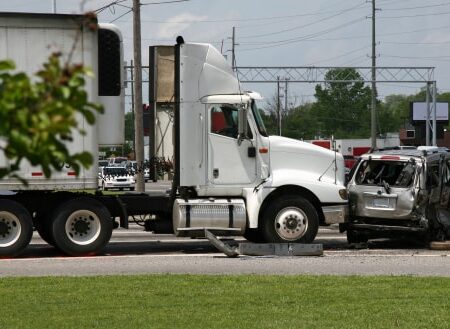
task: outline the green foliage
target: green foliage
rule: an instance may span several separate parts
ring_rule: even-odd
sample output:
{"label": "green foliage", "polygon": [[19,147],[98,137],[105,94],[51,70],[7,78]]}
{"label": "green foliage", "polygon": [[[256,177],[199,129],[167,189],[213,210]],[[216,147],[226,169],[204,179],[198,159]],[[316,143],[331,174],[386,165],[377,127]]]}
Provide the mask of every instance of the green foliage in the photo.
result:
{"label": "green foliage", "polygon": [[[336,138],[370,138],[371,120],[371,90],[368,86],[364,86],[363,78],[352,68],[340,68],[328,71],[325,77],[329,82],[316,86],[316,102],[303,104],[294,108],[283,114],[282,123],[282,136],[298,139],[330,138],[333,134]],[[419,93],[412,95],[389,95],[382,101],[377,101],[376,120],[377,134],[384,134],[388,132],[397,132],[402,128],[406,128],[410,121],[410,101],[426,102],[425,87]],[[277,134],[276,123],[276,96],[274,101],[269,101],[263,119],[270,134]],[[437,102],[450,102],[450,93],[442,93],[437,95]],[[342,82],[330,82],[338,80]],[[347,82],[344,80],[352,80]]]}
{"label": "green foliage", "polygon": [[127,112],[125,115],[125,140],[128,141],[133,141],[135,136],[134,135],[134,113],[132,112]]}
{"label": "green foliage", "polygon": [[317,120],[320,124],[320,132],[328,136],[333,135],[337,137],[344,135],[349,138],[356,138],[370,136],[370,115],[371,91],[369,87],[365,86],[362,77],[352,68],[342,68],[329,70],[325,76],[325,80],[352,80],[358,82],[327,82],[324,87],[317,85],[315,89],[317,101],[314,105],[314,110]]}
{"label": "green foliage", "polygon": [[0,178],[7,176],[17,177],[15,173],[21,161],[25,159],[35,166],[40,166],[46,177],[50,177],[52,169],[60,170],[63,165],[70,165],[77,174],[82,167],[89,167],[93,160],[92,156],[89,152],[70,153],[66,144],[72,141],[76,133],[85,134],[84,130],[78,125],[78,119],[80,115],[90,124],[95,123],[95,113],[103,111],[101,106],[88,101],[88,95],[84,88],[86,75],[91,75],[91,71],[80,65],[61,65],[59,53],[53,53],[40,71],[36,73],[35,77],[30,77],[21,72],[13,73],[14,65],[11,61],[0,61],[0,137],[6,142],[3,151],[12,164],[10,168],[0,168]]}
{"label": "green foliage", "polygon": [[274,112],[271,112],[267,113],[263,111],[265,110],[259,109],[261,117],[264,123],[264,125],[266,128],[268,134],[271,135],[276,135],[277,133],[277,120],[276,116]]}

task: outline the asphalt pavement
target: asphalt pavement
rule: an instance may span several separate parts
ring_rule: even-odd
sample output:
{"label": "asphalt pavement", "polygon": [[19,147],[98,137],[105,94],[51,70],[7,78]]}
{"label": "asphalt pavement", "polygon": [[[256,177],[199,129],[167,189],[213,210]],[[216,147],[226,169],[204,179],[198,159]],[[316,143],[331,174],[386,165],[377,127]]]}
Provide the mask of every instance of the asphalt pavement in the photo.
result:
{"label": "asphalt pavement", "polygon": [[[394,241],[388,240],[372,241],[365,249],[351,249],[346,240],[345,235],[339,233],[336,226],[321,228],[314,243],[323,243],[324,255],[319,257],[306,256],[288,257],[267,256],[255,257],[242,255],[236,258],[229,258],[217,250],[205,239],[176,238],[172,235],[153,234],[134,224],[130,230],[119,229],[114,231],[112,239],[102,255],[87,257],[67,257],[54,248],[46,244],[35,233],[31,244],[20,258],[10,259],[0,259],[0,277],[13,276],[65,276],[163,274],[167,273],[182,274],[225,274],[229,275],[246,274],[268,275],[273,274],[292,275],[296,274],[333,275],[393,275],[438,276],[450,277],[450,251],[430,250],[407,241]],[[242,237],[223,240],[230,245],[247,242]]]}

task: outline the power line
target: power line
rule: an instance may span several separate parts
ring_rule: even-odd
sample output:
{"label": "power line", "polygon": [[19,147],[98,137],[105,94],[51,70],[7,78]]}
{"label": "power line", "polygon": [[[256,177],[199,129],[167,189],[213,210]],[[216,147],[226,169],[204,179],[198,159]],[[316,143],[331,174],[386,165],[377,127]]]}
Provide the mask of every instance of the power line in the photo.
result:
{"label": "power line", "polygon": [[109,4],[99,8],[93,11],[98,14],[99,13],[106,9],[112,7],[110,6],[118,5],[123,2],[128,1],[126,0],[116,0]]}
{"label": "power line", "polygon": [[450,44],[450,41],[440,42],[387,42],[383,41],[382,44],[387,44],[404,45],[441,45]]}
{"label": "power line", "polygon": [[445,2],[447,3],[443,3],[432,5],[421,6],[411,7],[393,8],[386,8],[382,10],[384,11],[398,11],[411,10],[427,8],[440,7],[445,6],[449,6],[450,4],[449,2]]}
{"label": "power line", "polygon": [[343,14],[360,7],[366,3],[359,3],[361,4],[342,10],[335,14],[316,21],[306,24],[298,26],[273,32],[261,34],[242,36],[240,36],[241,39],[250,38],[257,38],[265,36],[280,34],[285,32],[289,32],[295,30],[311,26],[322,22],[333,18]]}
{"label": "power line", "polygon": [[[236,19],[226,19],[204,20],[198,20],[193,23],[211,23],[230,22],[240,22],[257,21],[274,20],[278,20],[290,18],[295,18],[311,16],[316,16],[323,15],[331,13],[340,13],[343,11],[341,10],[337,11],[319,11],[310,13],[289,15],[279,16],[259,17]],[[158,20],[140,20],[144,22],[163,24],[171,24],[172,22],[165,20],[164,21]],[[245,27],[244,28],[256,26],[262,26],[260,25],[249,25],[247,26],[239,26],[239,28]],[[190,21],[180,21],[176,23],[184,23],[188,24],[194,22]],[[171,3],[169,2],[160,2],[163,3]],[[173,2],[179,2],[178,0]],[[280,23],[279,21],[274,23]],[[182,0],[185,1],[190,1],[188,0]],[[149,3],[152,4],[157,4],[155,3]]]}
{"label": "power line", "polygon": [[111,21],[109,22],[112,23],[116,21],[122,17],[133,11],[133,9],[131,9],[127,11],[118,17]]}
{"label": "power line", "polygon": [[380,19],[390,19],[409,18],[424,17],[433,16],[437,16],[446,15],[450,14],[450,12],[441,12],[439,13],[418,14],[412,15],[392,16],[382,16],[378,18]]}
{"label": "power line", "polygon": [[370,45],[362,47],[361,47],[344,53],[340,55],[332,57],[322,60],[316,61],[305,65],[308,66],[313,66],[319,63],[330,61],[336,59],[341,58],[354,53],[368,48],[372,46]]}
{"label": "power line", "polygon": [[146,3],[142,3],[140,4],[141,6],[152,5],[166,4],[175,3],[185,2],[189,2],[191,0],[168,0],[170,1],[153,2]]}
{"label": "power line", "polygon": [[247,51],[263,49],[281,46],[296,43],[325,34],[336,31],[336,30],[347,27],[361,21],[365,20],[365,18],[360,18],[331,28],[307,35],[297,38],[292,38],[278,41],[269,43],[269,45],[260,47],[250,48],[239,49],[239,51]]}
{"label": "power line", "polygon": [[446,56],[401,56],[393,55],[383,54],[383,57],[393,58],[410,59],[417,59],[430,60],[446,62],[450,62],[450,55]]}

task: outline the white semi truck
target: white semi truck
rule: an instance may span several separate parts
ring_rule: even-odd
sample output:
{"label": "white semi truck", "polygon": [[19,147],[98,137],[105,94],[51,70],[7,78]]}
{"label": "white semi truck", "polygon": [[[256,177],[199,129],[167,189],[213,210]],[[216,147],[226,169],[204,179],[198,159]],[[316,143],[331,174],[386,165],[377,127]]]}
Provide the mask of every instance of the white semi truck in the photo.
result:
{"label": "white semi truck", "polygon": [[[347,194],[344,184],[344,163],[342,155],[317,146],[291,139],[267,135],[257,107],[259,94],[250,92],[243,92],[234,73],[220,52],[209,44],[188,44],[177,38],[177,44],[172,47],[174,78],[163,83],[173,85],[174,125],[173,144],[175,169],[171,192],[166,195],[155,196],[144,193],[127,193],[115,195],[78,192],[97,188],[97,164],[75,176],[70,168],[64,168],[47,179],[35,168],[24,162],[19,173],[30,182],[27,187],[12,179],[0,180],[0,189],[9,191],[0,195],[0,256],[13,256],[19,254],[29,244],[33,229],[37,230],[44,240],[69,255],[97,254],[108,243],[113,229],[119,226],[127,228],[129,216],[140,215],[151,215],[153,219],[149,226],[156,232],[168,227],[176,236],[200,236],[207,229],[218,235],[245,235],[249,240],[271,242],[313,242],[317,233],[319,224],[343,223],[347,210]],[[123,102],[121,40],[120,34],[112,25],[101,26],[97,32],[80,27],[82,17],[74,15],[8,14],[1,13],[0,20],[0,58],[10,58],[16,61],[19,69],[30,73],[35,71],[38,64],[44,61],[49,52],[48,46],[55,44],[59,51],[71,50],[66,45],[73,45],[74,35],[81,30],[82,42],[77,43],[74,59],[92,68],[98,77],[86,86],[91,100],[105,104],[105,114],[99,115],[93,127],[81,122],[88,133],[79,136],[69,145],[73,151],[88,151],[97,157],[99,145],[111,145],[123,142]],[[0,149],[0,163],[8,164]],[[151,88],[161,85],[157,80]]]}

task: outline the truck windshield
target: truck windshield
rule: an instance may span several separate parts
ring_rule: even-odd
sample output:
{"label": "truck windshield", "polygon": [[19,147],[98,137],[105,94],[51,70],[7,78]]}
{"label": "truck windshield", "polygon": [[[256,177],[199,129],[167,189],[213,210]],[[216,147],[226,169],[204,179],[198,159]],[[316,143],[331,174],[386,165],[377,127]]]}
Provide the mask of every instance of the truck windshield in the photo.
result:
{"label": "truck windshield", "polygon": [[258,130],[259,131],[261,135],[266,137],[268,136],[264,123],[260,114],[260,110],[258,106],[258,103],[253,98],[252,103],[252,112],[256,122]]}

